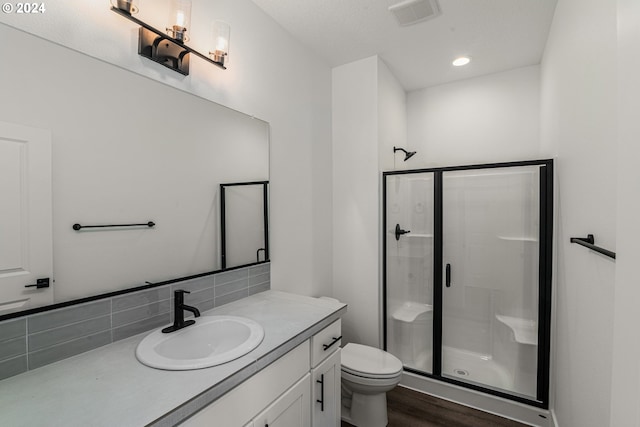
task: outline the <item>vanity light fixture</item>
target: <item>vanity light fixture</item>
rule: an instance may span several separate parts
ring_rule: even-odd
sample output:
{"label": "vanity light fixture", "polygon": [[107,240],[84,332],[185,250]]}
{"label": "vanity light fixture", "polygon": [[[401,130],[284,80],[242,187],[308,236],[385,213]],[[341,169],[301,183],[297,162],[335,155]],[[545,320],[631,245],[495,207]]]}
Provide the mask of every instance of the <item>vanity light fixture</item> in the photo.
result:
{"label": "vanity light fixture", "polygon": [[184,44],[189,41],[189,36],[191,28],[191,0],[171,0],[169,25],[166,29],[166,33],[140,20],[132,15],[138,12],[137,0],[111,0],[111,10],[140,26],[139,33],[138,54],[184,75],[189,75],[190,55],[194,54],[202,59],[223,69],[228,56],[230,27],[226,22],[223,26],[217,26],[214,22],[214,36],[213,45],[214,51],[207,56]]}
{"label": "vanity light fixture", "polygon": [[470,63],[471,59],[470,57],[463,56],[456,58],[452,63],[452,65],[457,67],[464,66]]}

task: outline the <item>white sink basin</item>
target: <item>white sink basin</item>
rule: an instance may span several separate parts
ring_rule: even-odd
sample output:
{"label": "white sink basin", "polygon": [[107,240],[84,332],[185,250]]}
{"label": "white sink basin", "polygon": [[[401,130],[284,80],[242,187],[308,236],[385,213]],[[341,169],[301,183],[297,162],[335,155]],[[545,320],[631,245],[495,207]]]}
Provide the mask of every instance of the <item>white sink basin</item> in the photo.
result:
{"label": "white sink basin", "polygon": [[246,318],[233,316],[206,316],[197,318],[195,324],[171,333],[162,333],[160,328],[147,336],[137,345],[136,356],[141,363],[154,368],[169,370],[187,370],[205,368],[225,363],[245,355],[257,347],[261,342],[264,336],[264,330],[259,324],[252,320]]}

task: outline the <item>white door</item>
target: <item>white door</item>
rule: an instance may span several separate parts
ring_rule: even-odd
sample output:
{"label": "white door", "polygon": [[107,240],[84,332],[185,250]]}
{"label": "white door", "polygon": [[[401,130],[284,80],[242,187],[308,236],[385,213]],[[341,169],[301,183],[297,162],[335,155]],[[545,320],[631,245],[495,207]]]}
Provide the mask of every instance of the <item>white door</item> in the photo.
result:
{"label": "white door", "polygon": [[310,374],[307,374],[297,383],[282,395],[254,419],[254,427],[258,426],[273,427],[310,427]]}
{"label": "white door", "polygon": [[317,367],[312,370],[312,427],[339,427],[341,423],[341,350],[339,349]]}
{"label": "white door", "polygon": [[[0,315],[14,311],[53,303],[52,274],[52,223],[51,174],[51,135],[49,131],[18,125],[0,122]],[[48,280],[49,286],[45,286]]]}

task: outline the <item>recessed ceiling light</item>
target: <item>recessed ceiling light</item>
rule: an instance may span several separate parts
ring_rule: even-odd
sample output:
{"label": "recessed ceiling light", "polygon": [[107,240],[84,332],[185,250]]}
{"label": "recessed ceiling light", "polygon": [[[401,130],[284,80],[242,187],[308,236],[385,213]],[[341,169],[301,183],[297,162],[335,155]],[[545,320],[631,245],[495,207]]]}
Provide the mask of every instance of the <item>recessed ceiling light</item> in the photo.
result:
{"label": "recessed ceiling light", "polygon": [[455,59],[452,63],[453,65],[457,67],[467,65],[471,60],[471,58],[463,56]]}

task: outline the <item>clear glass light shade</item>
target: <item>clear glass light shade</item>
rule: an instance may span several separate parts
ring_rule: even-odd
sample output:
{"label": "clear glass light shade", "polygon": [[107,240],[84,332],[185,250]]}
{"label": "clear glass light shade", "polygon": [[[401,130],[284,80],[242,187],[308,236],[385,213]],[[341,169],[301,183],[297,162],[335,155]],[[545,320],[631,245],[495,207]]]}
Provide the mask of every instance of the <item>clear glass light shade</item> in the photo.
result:
{"label": "clear glass light shade", "polygon": [[129,14],[134,14],[138,12],[138,0],[110,0],[112,6],[120,10]]}
{"label": "clear glass light shade", "polygon": [[187,32],[191,25],[191,0],[171,0],[170,8],[169,21],[170,27],[166,28],[169,34],[179,41],[188,41]]}
{"label": "clear glass light shade", "polygon": [[214,51],[210,52],[211,58],[215,61],[224,64],[227,59],[229,51],[230,35],[230,25],[223,21],[214,21],[212,28],[213,32],[213,43]]}

